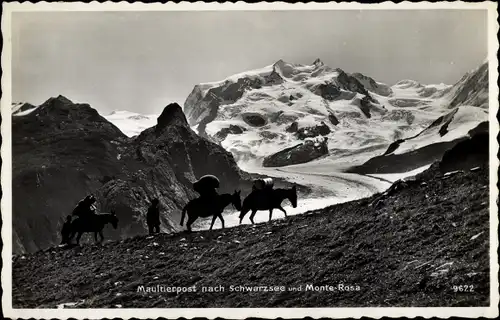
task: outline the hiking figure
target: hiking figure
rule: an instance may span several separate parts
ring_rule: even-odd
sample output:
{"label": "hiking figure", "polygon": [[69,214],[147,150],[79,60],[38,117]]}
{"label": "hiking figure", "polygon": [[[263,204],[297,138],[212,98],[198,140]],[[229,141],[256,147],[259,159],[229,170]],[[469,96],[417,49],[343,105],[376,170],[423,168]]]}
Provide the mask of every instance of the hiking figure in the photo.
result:
{"label": "hiking figure", "polygon": [[84,198],[84,199],[80,201],[74,209],[71,215],[75,215],[81,218],[89,218],[95,215],[96,213],[96,207],[95,205],[96,199],[93,195],[89,195]]}
{"label": "hiking figure", "polygon": [[151,204],[147,212],[147,223],[149,231],[149,234],[158,233],[160,232],[160,220],[159,209],[158,204],[159,206],[159,200],[155,198],[156,199],[153,199]]}
{"label": "hiking figure", "polygon": [[61,232],[61,239],[62,237],[61,245],[64,244],[70,244],[71,226],[72,220],[72,216],[70,215],[69,214],[66,218],[66,220],[62,227]]}

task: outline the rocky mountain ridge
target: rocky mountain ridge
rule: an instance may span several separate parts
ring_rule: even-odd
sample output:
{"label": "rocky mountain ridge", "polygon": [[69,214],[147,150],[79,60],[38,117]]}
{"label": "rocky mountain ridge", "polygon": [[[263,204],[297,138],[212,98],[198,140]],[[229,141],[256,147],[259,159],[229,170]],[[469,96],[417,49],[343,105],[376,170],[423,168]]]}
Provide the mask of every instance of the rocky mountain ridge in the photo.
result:
{"label": "rocky mountain ridge", "polygon": [[95,193],[98,200],[98,209],[102,212],[116,211],[120,220],[120,229],[115,232],[110,229],[104,232],[116,240],[145,232],[144,215],[151,198],[159,198],[162,210],[162,229],[166,232],[177,231],[180,210],[185,203],[196,196],[190,184],[205,173],[217,174],[221,179],[223,191],[228,192],[240,187],[247,175],[239,170],[231,154],[219,146],[200,137],[190,129],[180,106],[176,104],[170,104],[164,109],[155,126],[144,131],[137,138],[129,138],[87,104],[74,103],[63,96],[51,98],[28,114],[12,117],[13,182],[13,216],[14,252],[34,251],[59,242],[58,232],[63,219],[86,194]]}

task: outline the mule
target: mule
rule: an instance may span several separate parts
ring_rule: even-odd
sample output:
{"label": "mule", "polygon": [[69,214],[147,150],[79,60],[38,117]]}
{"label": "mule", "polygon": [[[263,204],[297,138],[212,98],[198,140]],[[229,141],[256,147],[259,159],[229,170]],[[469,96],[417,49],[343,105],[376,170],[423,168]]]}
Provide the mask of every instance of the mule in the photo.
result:
{"label": "mule", "polygon": [[79,217],[73,220],[70,227],[71,231],[69,238],[69,243],[77,233],[76,242],[78,246],[80,239],[84,232],[94,232],[95,242],[99,242],[98,239],[98,234],[100,237],[100,242],[104,241],[103,230],[105,225],[109,223],[116,229],[118,225],[118,219],[115,213],[114,212],[110,213],[103,213],[91,215],[85,218]]}
{"label": "mule", "polygon": [[210,229],[211,231],[217,217],[221,220],[222,228],[224,228],[224,220],[222,216],[222,211],[231,203],[235,209],[239,211],[241,210],[241,199],[240,195],[241,191],[234,191],[234,194],[221,194],[216,196],[213,200],[212,204],[207,204],[207,201],[201,198],[194,199],[187,203],[183,209],[181,218],[180,225],[183,226],[186,213],[188,214],[188,219],[186,224],[188,232],[191,232],[191,226],[197,218],[201,217],[204,218],[211,216],[213,217],[209,231]]}
{"label": "mule", "polygon": [[293,208],[297,208],[297,192],[295,184],[291,189],[275,189],[255,191],[249,194],[243,201],[242,209],[239,216],[241,225],[244,216],[251,210],[250,220],[253,224],[255,223],[253,219],[257,211],[262,210],[269,210],[269,222],[272,218],[272,213],[274,209],[278,209],[284,213],[287,218],[287,212],[281,205],[283,200],[287,199],[292,203]]}

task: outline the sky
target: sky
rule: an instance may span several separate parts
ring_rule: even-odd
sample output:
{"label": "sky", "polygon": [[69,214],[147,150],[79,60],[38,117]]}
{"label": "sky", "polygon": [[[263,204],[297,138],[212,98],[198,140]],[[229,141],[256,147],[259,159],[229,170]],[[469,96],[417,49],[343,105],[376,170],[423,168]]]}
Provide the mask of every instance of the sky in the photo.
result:
{"label": "sky", "polygon": [[328,66],[342,69],[348,73],[359,72],[391,85],[403,79],[410,79],[425,83],[455,83],[467,72],[479,66],[487,56],[487,10],[324,10],[320,11],[272,11],[90,12],[16,12],[12,14],[12,101],[40,104],[49,98],[61,94],[75,102],[86,102],[105,115],[114,110],[125,110],[146,114],[159,114],[164,107],[173,101],[182,105],[196,84],[221,80],[233,74],[270,65],[281,59],[291,63],[310,64],[318,57]]}

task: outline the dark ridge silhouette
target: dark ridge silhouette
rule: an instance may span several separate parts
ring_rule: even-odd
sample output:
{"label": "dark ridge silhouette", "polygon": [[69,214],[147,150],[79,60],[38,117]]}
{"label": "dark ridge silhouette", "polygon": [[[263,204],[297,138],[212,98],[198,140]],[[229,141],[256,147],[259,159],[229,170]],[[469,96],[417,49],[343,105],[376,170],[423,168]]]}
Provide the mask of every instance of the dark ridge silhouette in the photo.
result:
{"label": "dark ridge silhouette", "polygon": [[[459,143],[467,140],[481,132],[484,140],[484,131],[487,130],[487,122],[483,122],[468,132],[467,136],[450,141],[431,144],[413,151],[401,154],[394,154],[390,153],[397,149],[403,139],[397,141],[390,145],[388,149],[383,155],[372,158],[363,164],[346,170],[348,172],[364,174],[377,173],[393,173],[410,171],[440,160],[447,151]],[[438,119],[429,127],[438,125],[442,123],[443,119]],[[442,126],[447,126],[450,120],[445,122]]]}
{"label": "dark ridge silhouette", "polygon": [[481,167],[488,166],[489,158],[489,137],[488,122],[483,122],[470,133],[471,137],[458,143],[452,148],[444,153],[442,160],[440,163],[440,170],[443,172],[448,172],[458,170],[468,170],[475,167]]}

